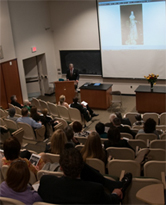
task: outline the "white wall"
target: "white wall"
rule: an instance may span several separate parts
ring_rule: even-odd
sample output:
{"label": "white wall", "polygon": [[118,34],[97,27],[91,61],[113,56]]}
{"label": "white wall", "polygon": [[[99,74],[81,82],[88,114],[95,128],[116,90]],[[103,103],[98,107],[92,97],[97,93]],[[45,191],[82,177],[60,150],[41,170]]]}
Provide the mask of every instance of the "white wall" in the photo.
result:
{"label": "white wall", "polygon": [[4,58],[0,60],[0,63],[5,62],[9,60],[15,59],[16,57],[14,45],[13,41],[13,37],[12,32],[10,19],[8,7],[8,3],[9,2],[0,0],[0,45],[2,45],[3,55]]}
{"label": "white wall", "polygon": [[[55,81],[57,78],[55,60],[54,47],[50,19],[48,4],[46,1],[9,1],[9,9],[11,17],[11,22],[13,31],[13,35],[18,63],[23,98],[27,100],[27,94],[25,78],[24,70],[23,65],[23,60],[38,55],[45,53],[46,59],[46,64],[48,72],[48,77],[49,81]],[[37,47],[37,52],[33,53],[32,54],[31,50],[32,45]],[[50,28],[47,31],[46,28]]]}

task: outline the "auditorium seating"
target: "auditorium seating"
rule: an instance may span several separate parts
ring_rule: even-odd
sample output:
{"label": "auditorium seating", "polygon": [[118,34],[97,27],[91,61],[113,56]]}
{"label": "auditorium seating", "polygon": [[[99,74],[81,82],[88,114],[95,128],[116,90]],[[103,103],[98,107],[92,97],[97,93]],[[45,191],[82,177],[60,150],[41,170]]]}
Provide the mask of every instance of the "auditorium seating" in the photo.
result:
{"label": "auditorium seating", "polygon": [[40,180],[43,175],[53,175],[59,177],[63,176],[63,172],[55,171],[57,172],[53,171],[41,170],[39,172],[38,170],[37,176],[37,180]]}
{"label": "auditorium seating", "polygon": [[36,202],[32,204],[35,205],[58,205],[56,204],[49,203],[43,202]]}
{"label": "auditorium seating", "polygon": [[140,114],[136,112],[127,112],[124,116],[124,117],[129,119],[131,123],[132,126],[135,121],[136,123],[135,115],[136,115]]}
{"label": "auditorium seating", "polygon": [[4,197],[0,197],[0,204],[5,205],[26,205],[24,203],[18,200],[17,200],[10,198]]}
{"label": "auditorium seating", "polygon": [[133,139],[133,136],[131,134],[127,133],[120,133],[121,137],[124,138]]}
{"label": "auditorium seating", "polygon": [[60,117],[59,114],[58,109],[56,104],[49,102],[47,102],[48,106],[49,112],[52,116],[53,118]]}
{"label": "auditorium seating", "polygon": [[159,117],[160,125],[166,125],[166,112],[162,113],[161,113]]}
{"label": "auditorium seating", "polygon": [[150,142],[150,146],[148,147],[152,148],[155,148],[166,149],[166,140],[165,140],[159,139],[161,140],[153,140]]}
{"label": "auditorium seating", "polygon": [[106,150],[108,154],[108,156],[110,156],[114,159],[121,159],[130,160],[134,160],[135,158],[135,154],[133,150],[129,148],[119,147],[108,147]]}
{"label": "auditorium seating", "polygon": [[145,122],[148,118],[152,118],[156,123],[157,126],[159,123],[159,114],[155,113],[144,113],[143,116],[143,121]]}
{"label": "auditorium seating", "polygon": [[12,120],[5,118],[3,119],[8,129],[17,130],[18,128],[17,123]]}
{"label": "auditorium seating", "polygon": [[97,170],[102,174],[104,175],[105,173],[105,165],[103,161],[99,159],[95,158],[86,158],[86,164],[87,164]]}

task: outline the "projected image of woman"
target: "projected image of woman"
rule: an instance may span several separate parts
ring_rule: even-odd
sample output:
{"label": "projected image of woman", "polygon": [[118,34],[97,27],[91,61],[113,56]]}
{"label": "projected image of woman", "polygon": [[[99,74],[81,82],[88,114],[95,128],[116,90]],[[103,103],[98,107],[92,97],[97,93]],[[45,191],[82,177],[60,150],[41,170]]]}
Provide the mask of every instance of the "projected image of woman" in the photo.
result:
{"label": "projected image of woman", "polygon": [[137,24],[136,26],[137,21],[135,20],[135,16],[133,11],[131,11],[131,15],[129,16],[130,22],[130,33],[128,37],[129,37],[127,41],[126,40],[126,44],[135,45],[137,44],[138,35],[137,30]]}

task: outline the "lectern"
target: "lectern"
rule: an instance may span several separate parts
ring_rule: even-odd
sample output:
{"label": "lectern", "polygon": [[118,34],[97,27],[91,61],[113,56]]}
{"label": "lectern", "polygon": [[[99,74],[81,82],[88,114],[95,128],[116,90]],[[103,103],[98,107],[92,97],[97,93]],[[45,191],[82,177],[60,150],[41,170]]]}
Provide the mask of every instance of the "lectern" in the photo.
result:
{"label": "lectern", "polygon": [[59,100],[60,95],[65,95],[66,99],[66,101],[69,105],[70,104],[73,102],[73,97],[74,99],[76,92],[75,94],[75,90],[74,81],[56,81],[55,84],[55,90],[56,102],[60,101]]}

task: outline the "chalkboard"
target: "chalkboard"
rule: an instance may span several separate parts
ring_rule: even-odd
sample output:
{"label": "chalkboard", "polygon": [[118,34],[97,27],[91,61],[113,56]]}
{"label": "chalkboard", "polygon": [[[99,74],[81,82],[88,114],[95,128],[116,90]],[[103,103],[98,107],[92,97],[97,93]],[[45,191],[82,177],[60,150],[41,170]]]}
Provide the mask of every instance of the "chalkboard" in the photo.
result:
{"label": "chalkboard", "polygon": [[61,62],[62,74],[66,74],[67,69],[69,69],[69,65],[70,63],[74,64],[74,68],[78,70],[79,72],[79,74],[92,75],[102,75],[101,60],[101,55],[100,50],[64,50],[66,51],[62,50],[64,51],[60,51],[60,58]]}

